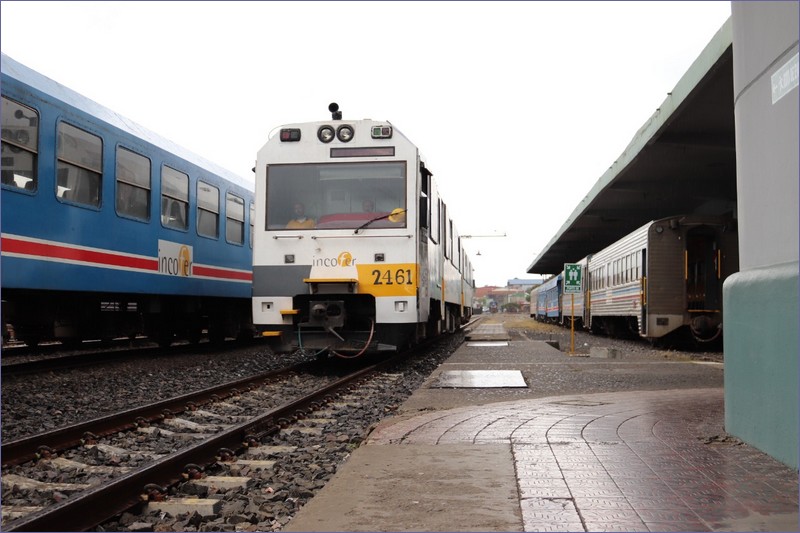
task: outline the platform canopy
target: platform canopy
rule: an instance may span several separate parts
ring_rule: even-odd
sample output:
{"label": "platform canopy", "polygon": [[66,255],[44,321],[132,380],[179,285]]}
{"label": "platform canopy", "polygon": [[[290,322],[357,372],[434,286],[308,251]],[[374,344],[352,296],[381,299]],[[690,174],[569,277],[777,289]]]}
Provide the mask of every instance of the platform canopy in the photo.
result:
{"label": "platform canopy", "polygon": [[719,215],[736,213],[736,160],[734,119],[732,35],[730,18],[721,28],[657,110],[635,135],[625,150],[602,176],[542,251],[534,258],[527,271],[532,274],[554,274],[561,271],[565,263],[574,263],[591,253],[598,251],[651,220],[682,214],[698,214]]}

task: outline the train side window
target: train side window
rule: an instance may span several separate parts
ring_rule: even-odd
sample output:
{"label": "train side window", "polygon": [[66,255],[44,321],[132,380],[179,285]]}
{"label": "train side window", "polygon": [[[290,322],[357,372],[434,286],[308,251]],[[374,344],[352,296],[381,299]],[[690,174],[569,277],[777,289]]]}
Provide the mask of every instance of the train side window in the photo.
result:
{"label": "train side window", "polygon": [[2,185],[30,191],[35,191],[38,187],[37,170],[39,114],[34,110],[2,96],[2,164]]}
{"label": "train side window", "polygon": [[420,165],[420,184],[419,215],[419,226],[423,229],[430,229],[431,225],[430,200],[430,186],[431,174],[421,162]]}
{"label": "train side window", "polygon": [[254,202],[250,202],[249,207],[249,220],[250,232],[249,243],[251,248],[253,248],[254,242],[254,231],[255,209]]}
{"label": "train side window", "polygon": [[635,270],[636,278],[637,280],[641,278],[641,251],[637,251],[636,253]]}
{"label": "train side window", "polygon": [[184,173],[167,166],[163,166],[161,174],[161,221],[163,226],[174,229],[182,230],[186,230],[188,226],[189,186],[189,176]]}
{"label": "train side window", "polygon": [[56,195],[60,199],[80,204],[99,207],[102,189],[102,141],[100,137],[63,122],[58,125],[57,150],[58,157],[57,166]]}
{"label": "train side window", "polygon": [[622,262],[622,282],[627,283],[629,280],[629,256],[626,255],[623,259]]}
{"label": "train side window", "polygon": [[230,193],[226,193],[226,241],[235,244],[244,244],[244,222],[245,218],[244,201],[242,198]]}
{"label": "train side window", "polygon": [[116,197],[116,205],[117,213],[123,215],[146,221],[150,221],[151,183],[151,163],[148,158],[121,147],[117,147],[116,156],[116,180],[117,184]]}
{"label": "train side window", "polygon": [[450,255],[450,247],[448,246],[449,232],[447,217],[447,208],[445,203],[441,202],[441,216],[442,236],[442,244],[445,258],[449,259]]}
{"label": "train side window", "polygon": [[431,217],[430,228],[430,240],[433,242],[438,244],[440,241],[440,233],[441,229],[440,225],[441,215],[440,213],[441,209],[441,203],[437,195],[432,193],[429,200]]}
{"label": "train side window", "polygon": [[214,238],[218,238],[219,234],[219,189],[205,182],[198,181],[198,213],[197,230],[199,235]]}

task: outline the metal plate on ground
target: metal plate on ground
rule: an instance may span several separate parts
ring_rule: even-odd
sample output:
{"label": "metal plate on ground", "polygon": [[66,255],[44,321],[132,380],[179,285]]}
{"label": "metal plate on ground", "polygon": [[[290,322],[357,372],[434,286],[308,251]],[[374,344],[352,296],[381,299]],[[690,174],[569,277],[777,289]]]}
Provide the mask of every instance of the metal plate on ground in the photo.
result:
{"label": "metal plate on ground", "polygon": [[527,387],[520,370],[464,370],[462,371],[445,371],[441,373],[431,387],[434,388],[504,388]]}
{"label": "metal plate on ground", "polygon": [[509,343],[506,341],[480,341],[476,342],[468,342],[465,344],[469,347],[475,346],[478,347],[501,347],[508,346]]}

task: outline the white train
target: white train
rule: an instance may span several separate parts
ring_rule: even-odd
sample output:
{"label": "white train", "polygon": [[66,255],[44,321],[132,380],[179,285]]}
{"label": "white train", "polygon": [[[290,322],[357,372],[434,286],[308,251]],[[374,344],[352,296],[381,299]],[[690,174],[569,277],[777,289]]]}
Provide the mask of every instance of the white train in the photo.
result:
{"label": "white train", "polygon": [[474,285],[472,268],[446,206],[417,147],[388,122],[368,120],[342,121],[337,105],[331,103],[332,120],[282,126],[258,152],[256,170],[256,203],[253,264],[253,321],[262,336],[274,338],[277,352],[301,349],[317,354],[355,357],[368,353],[395,351],[442,332],[453,332],[470,318]]}

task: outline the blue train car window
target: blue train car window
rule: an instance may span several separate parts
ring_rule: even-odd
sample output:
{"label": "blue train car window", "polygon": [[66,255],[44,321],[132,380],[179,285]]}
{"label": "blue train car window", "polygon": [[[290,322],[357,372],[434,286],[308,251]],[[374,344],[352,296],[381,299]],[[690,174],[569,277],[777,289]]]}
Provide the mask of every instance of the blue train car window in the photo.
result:
{"label": "blue train car window", "polygon": [[197,230],[199,235],[218,239],[219,233],[219,189],[205,182],[198,181],[198,213]]}
{"label": "blue train car window", "polygon": [[188,229],[189,181],[189,175],[166,166],[162,167],[161,184],[161,221],[163,226],[175,229],[184,230]]}
{"label": "blue train car window", "polygon": [[240,244],[244,244],[244,219],[245,215],[244,208],[244,201],[242,198],[227,192],[226,197],[226,240],[231,243]]}
{"label": "blue train car window", "polygon": [[58,156],[56,190],[57,198],[81,204],[99,207],[101,195],[102,177],[102,139],[97,136],[66,123],[59,123],[58,130],[57,150]]}
{"label": "blue train car window", "polygon": [[33,191],[38,188],[37,171],[38,145],[38,133],[39,117],[36,111],[2,96],[2,185]]}
{"label": "blue train car window", "polygon": [[150,220],[151,176],[151,164],[150,159],[118,146],[116,156],[116,179],[117,183],[116,200],[116,207],[119,214],[143,220]]}

